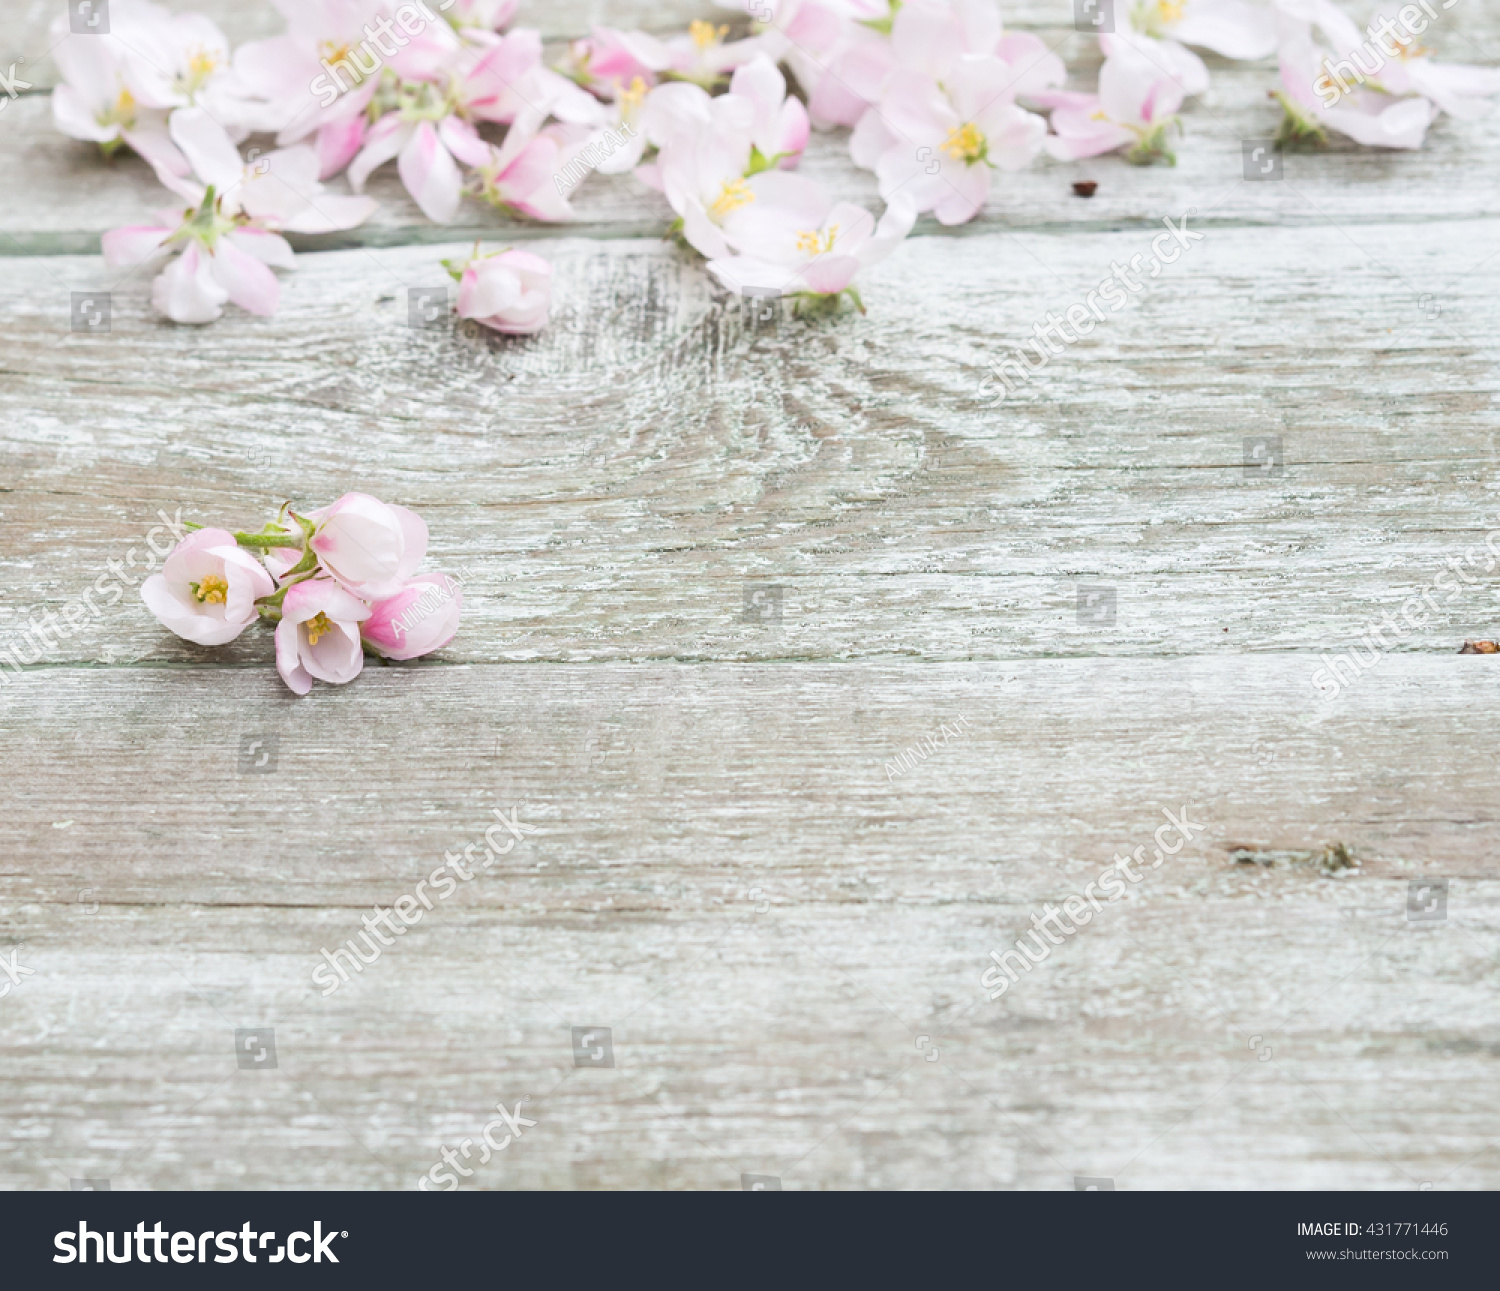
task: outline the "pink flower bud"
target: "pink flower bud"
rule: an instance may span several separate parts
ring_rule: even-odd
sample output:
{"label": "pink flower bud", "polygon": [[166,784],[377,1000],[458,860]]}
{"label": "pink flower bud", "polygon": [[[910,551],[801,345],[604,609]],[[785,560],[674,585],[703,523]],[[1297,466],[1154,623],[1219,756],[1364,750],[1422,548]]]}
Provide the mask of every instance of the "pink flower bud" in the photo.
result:
{"label": "pink flower bud", "polygon": [[307,516],[318,525],[310,544],[324,570],[353,594],[368,599],[395,595],[418,568],[426,550],[428,535],[425,523],[407,508],[386,504],[364,493],[348,493],[332,504]]}
{"label": "pink flower bud", "polygon": [[535,333],[545,326],[548,320],[552,294],[552,268],[546,260],[529,252],[513,249],[499,254],[471,260],[463,270],[459,288],[457,312],[460,317],[475,320],[487,327],[503,333],[522,334]]}
{"label": "pink flower bud", "polygon": [[461,583],[447,574],[430,573],[416,576],[396,595],[376,602],[361,630],[365,645],[386,658],[401,660],[416,658],[433,652],[447,645],[457,632],[462,606]]}

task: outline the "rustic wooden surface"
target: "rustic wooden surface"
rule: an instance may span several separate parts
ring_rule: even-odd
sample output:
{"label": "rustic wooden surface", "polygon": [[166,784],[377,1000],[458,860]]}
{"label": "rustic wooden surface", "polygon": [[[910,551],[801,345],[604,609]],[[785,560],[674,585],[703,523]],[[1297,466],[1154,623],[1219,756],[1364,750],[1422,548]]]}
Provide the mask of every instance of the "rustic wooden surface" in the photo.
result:
{"label": "rustic wooden surface", "polygon": [[[1500,944],[1492,738],[1498,665],[1454,650],[1500,629],[1491,570],[1337,700],[1320,701],[1311,672],[1497,529],[1496,121],[1440,123],[1423,153],[1294,155],[1280,184],[1243,181],[1239,140],[1270,132],[1269,68],[1216,68],[1212,100],[1190,110],[1178,169],[1044,164],[1004,181],[974,226],[918,233],[867,281],[869,316],[751,329],[686,254],[660,242],[661,208],[623,182],[588,181],[577,227],[427,226],[387,183],[380,222],[299,259],[276,317],[177,328],[151,315],[146,277],[105,271],[97,235],[160,204],[142,168],[55,136],[40,91],[0,112],[0,160],[15,183],[0,206],[0,650],[32,613],[62,610],[167,513],[250,525],[285,498],[311,505],[356,487],[419,509],[432,529],[432,563],[467,576],[464,628],[442,654],[294,699],[274,675],[268,633],[207,653],[170,636],[130,594],[0,687],[8,767],[0,817],[0,952],[35,970],[0,1001],[0,1186],[35,1189],[104,1176],[117,1188],[403,1188],[522,1096],[536,1125],[465,1187],[740,1187],[742,1173],[780,1176],[786,1188],[1072,1187],[1074,1174],[1112,1176],[1120,1187],[1494,1188],[1500,1185],[1495,956]],[[534,340],[404,327],[405,288],[441,282],[440,259],[477,231],[531,241],[557,265],[559,322]],[[998,409],[980,395],[984,369],[1190,207],[1205,240]],[[1185,804],[1207,832],[994,1003],[979,988],[989,956]],[[319,957],[516,805],[537,831],[329,998],[310,979]],[[582,33],[593,19],[666,27],[702,10],[598,4],[531,7],[550,39]],[[1495,17],[1462,5],[1438,45],[1452,59],[1500,60]],[[816,140],[807,169],[873,201],[837,134]],[[112,290],[110,334],[70,333],[69,291]],[[235,1029],[275,1028],[277,1069],[237,1070]],[[610,1027],[615,1068],[574,1067],[570,1027]],[[1411,879],[1450,880],[1445,922],[1406,920]],[[1010,13],[1071,51],[1065,7],[1039,1]],[[7,40],[32,50],[50,9],[9,0]],[[1284,473],[1246,473],[1244,439],[1281,436]],[[1079,585],[1115,588],[1115,624],[1079,623]],[[246,740],[277,737],[275,774],[239,770]],[[963,718],[964,730],[897,775],[896,755]],[[746,594],[781,587],[781,622],[746,622]],[[237,40],[267,29],[259,6],[222,6]],[[1352,848],[1358,868],[1328,873],[1315,857],[1327,842]],[[1085,171],[1102,185],[1092,202],[1068,192]]]}

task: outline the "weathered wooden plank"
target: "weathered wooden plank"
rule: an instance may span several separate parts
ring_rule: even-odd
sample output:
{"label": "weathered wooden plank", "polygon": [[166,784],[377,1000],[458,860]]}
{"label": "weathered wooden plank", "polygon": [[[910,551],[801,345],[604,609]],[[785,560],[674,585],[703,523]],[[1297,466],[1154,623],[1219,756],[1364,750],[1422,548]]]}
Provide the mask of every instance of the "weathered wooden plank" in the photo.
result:
{"label": "weathered wooden plank", "polygon": [[[228,316],[208,330],[176,327],[152,316],[140,278],[117,285],[111,333],[90,338],[67,331],[68,292],[107,284],[97,260],[17,259],[0,290],[4,485],[0,534],[17,561],[0,573],[0,647],[32,606],[58,611],[142,542],[158,511],[252,527],[286,498],[311,507],[355,486],[418,508],[430,521],[433,563],[473,572],[464,626],[447,659],[978,657],[1334,649],[1436,581],[1441,611],[1396,648],[1453,651],[1465,637],[1497,635],[1485,533],[1497,525],[1487,480],[1496,449],[1496,307],[1487,266],[1500,247],[1500,224],[1485,220],[1419,239],[1408,226],[1212,230],[1149,288],[995,409],[979,396],[985,367],[1151,242],[1142,232],[912,240],[869,279],[870,315],[749,332],[685,254],[655,243],[552,243],[565,321],[534,340],[502,341],[405,327],[404,288],[440,281],[441,247],[304,256],[274,320]],[[132,595],[80,624],[47,662],[204,657],[157,626]],[[746,582],[785,588],[780,626],[743,621]],[[1079,584],[1116,588],[1114,625],[1078,618]],[[1284,474],[1245,468],[1246,439],[1280,438]],[[251,632],[226,657],[246,663],[268,657],[269,641]],[[1444,566],[1468,552],[1480,563],[1461,585]]]}
{"label": "weathered wooden plank", "polygon": [[[8,1076],[0,1090],[4,1185],[62,1187],[72,1175],[110,1175],[118,1188],[403,1187],[525,1093],[537,1128],[464,1186],[737,1186],[741,1171],[782,1175],[788,1187],[1065,1187],[1072,1173],[1115,1175],[1123,1187],[1497,1187],[1494,1100],[1493,948],[1500,925],[1493,846],[1500,795],[1482,748],[1500,676],[1486,659],[1397,659],[1328,710],[1310,708],[1299,659],[1224,657],[1151,661],[1036,660],[1002,665],[554,666],[381,671],[297,703],[268,674],[232,669],[56,670],[6,690],[0,730],[27,749],[7,773],[0,934],[35,971],[0,1007]],[[993,1003],[979,997],[987,955],[1154,830],[1182,805],[1208,831]],[[361,912],[389,904],[513,805],[540,830],[452,896],[351,983],[325,999],[309,977],[321,949],[355,934]],[[1224,844],[1306,849],[1337,838],[1363,861],[1356,872],[1232,865]],[[231,1053],[235,1027],[275,1027],[277,1071],[237,1072]],[[615,1069],[574,1069],[569,1026],[610,1026]],[[1446,921],[1407,923],[1408,879],[1450,878]],[[898,749],[963,717],[968,725],[905,775],[885,771]],[[237,772],[245,736],[280,737],[274,775]]]}
{"label": "weathered wooden plank", "polygon": [[[1152,224],[1184,207],[1183,195],[1190,192],[1206,222],[1289,225],[1446,220],[1487,216],[1497,209],[1494,159],[1500,155],[1500,117],[1462,123],[1445,117],[1434,126],[1423,149],[1413,154],[1367,149],[1337,139],[1326,149],[1287,154],[1282,181],[1246,182],[1242,143],[1274,134],[1280,110],[1266,92],[1276,84],[1274,68],[1217,61],[1211,93],[1186,107],[1177,166],[1136,167],[1115,156],[1071,164],[1042,159],[1026,171],[1000,176],[981,218],[957,231],[958,236],[996,228],[1107,228]],[[126,155],[104,163],[93,146],[65,138],[52,129],[46,96],[30,95],[12,103],[0,123],[0,169],[28,179],[0,211],[0,253],[92,253],[104,229],[146,219],[170,202],[144,162]],[[293,240],[308,248],[444,243],[479,236],[554,237],[556,229],[509,219],[479,202],[466,201],[458,226],[443,228],[427,221],[403,191],[392,165],[373,178],[368,191],[382,202],[380,212],[364,227],[337,235]],[[672,217],[664,201],[630,177],[591,175],[574,194],[579,220],[573,231],[595,237],[659,234]],[[854,166],[847,152],[847,130],[813,137],[804,170],[847,198],[879,208],[874,176]],[[1082,85],[1098,57],[1093,42],[1075,32],[1053,28],[1043,35],[1071,60]],[[1488,45],[1455,40],[1452,57],[1478,58]],[[1091,200],[1073,195],[1072,181],[1093,178],[1100,186]],[[1500,61],[1500,22],[1495,25],[1493,61]],[[929,217],[919,227],[923,233],[940,231]]]}

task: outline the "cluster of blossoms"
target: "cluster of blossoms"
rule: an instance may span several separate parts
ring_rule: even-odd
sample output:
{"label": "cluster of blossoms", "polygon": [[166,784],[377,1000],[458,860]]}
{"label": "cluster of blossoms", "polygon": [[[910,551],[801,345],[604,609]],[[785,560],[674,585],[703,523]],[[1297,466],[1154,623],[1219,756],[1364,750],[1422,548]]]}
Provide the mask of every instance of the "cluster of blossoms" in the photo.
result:
{"label": "cluster of blossoms", "polygon": [[167,556],[161,572],[148,578],[141,588],[142,599],[163,625],[184,639],[206,646],[228,644],[257,619],[274,622],[276,666],[287,686],[299,696],[308,693],[315,679],[334,684],[348,683],[362,671],[365,650],[394,661],[417,658],[446,646],[457,631],[462,606],[461,585],[448,575],[418,572],[429,539],[425,523],[412,512],[360,493],[348,493],[333,504],[301,516],[284,507],[277,519],[255,535],[199,526]]}
{"label": "cluster of blossoms", "polygon": [[[1099,0],[1101,64],[1095,92],[1064,89],[1065,65],[1036,35],[1005,31],[994,0],[719,0],[749,22],[750,34],[730,40],[730,25],[699,21],[672,38],[599,26],[549,66],[538,31],[509,27],[519,0],[273,0],[288,20],[285,34],[232,50],[208,19],[139,0],[111,0],[110,36],[69,36],[65,18],[55,31],[63,82],[53,94],[55,122],[69,135],[139,152],[183,205],[164,213],[157,224],[113,230],[103,242],[112,267],[179,253],[152,289],[159,310],[182,323],[216,319],[227,299],[256,314],[275,309],[278,269],[294,261],[284,236],[352,228],[376,209],[361,193],[373,171],[391,162],[420,211],[438,225],[455,222],[465,199],[486,202],[514,217],[557,223],[574,218],[572,194],[586,173],[633,174],[670,204],[676,233],[728,289],[838,306],[859,270],[892,253],[922,213],[955,225],[977,216],[1000,173],[1017,171],[1044,155],[1070,161],[1122,150],[1131,162],[1170,161],[1183,101],[1207,91],[1209,72],[1194,47],[1246,61],[1280,55],[1285,138],[1323,138],[1332,129],[1363,143],[1412,149],[1440,112],[1473,117],[1500,91],[1500,71],[1437,63],[1415,35],[1458,0],[1419,0],[1363,37],[1332,0]],[[544,261],[525,253],[477,254],[457,275],[461,315],[510,332],[534,331],[548,320],[552,277]],[[883,214],[843,202],[797,169],[812,129],[849,128],[852,160],[876,174]],[[254,135],[274,137],[275,149],[241,159],[239,146]],[[333,196],[322,184],[343,172],[351,194]]]}

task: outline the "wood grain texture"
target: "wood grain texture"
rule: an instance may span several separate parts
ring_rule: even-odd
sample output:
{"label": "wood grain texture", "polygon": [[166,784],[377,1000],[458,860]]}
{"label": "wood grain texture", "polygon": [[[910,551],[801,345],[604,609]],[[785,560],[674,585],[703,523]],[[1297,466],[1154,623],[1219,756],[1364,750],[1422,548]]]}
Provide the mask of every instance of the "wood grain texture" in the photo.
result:
{"label": "wood grain texture", "polygon": [[[55,1187],[70,1175],[110,1175],[116,1187],[402,1187],[523,1093],[539,1126],[465,1186],[736,1187],[741,1171],[782,1175],[787,1187],[1071,1187],[1071,1173],[1114,1175],[1123,1187],[1496,1187],[1494,949],[1500,921],[1492,843],[1500,795],[1485,760],[1452,755],[1483,742],[1500,677],[1480,660],[1399,658],[1330,714],[1308,710],[1298,659],[1237,658],[953,665],[556,665],[384,670],[297,702],[267,673],[216,667],[53,671],[9,692],[0,728],[30,750],[9,777],[1,928],[36,971],[5,1004],[4,1182]],[[1182,807],[1208,832],[993,1003],[980,997],[978,975],[1048,901],[1060,902]],[[355,934],[361,912],[392,901],[515,804],[541,830],[453,895],[350,983],[325,999],[309,978],[321,950]],[[1307,849],[1335,837],[1364,861],[1345,877],[1231,865],[1225,842]],[[1437,873],[1451,879],[1448,921],[1424,927],[1405,922],[1407,880]],[[275,1027],[277,1071],[236,1071],[233,1030]],[[899,748],[964,717],[967,731],[899,778],[884,769]],[[570,1026],[611,1027],[615,1069],[573,1068]],[[280,737],[275,775],[236,772],[245,734]]]}
{"label": "wood grain texture", "polygon": [[[15,490],[0,503],[0,532],[22,561],[5,574],[0,648],[30,604],[58,610],[142,542],[158,511],[255,527],[286,498],[310,508],[355,485],[421,510],[434,532],[433,563],[474,573],[465,627],[447,659],[1011,658],[1026,655],[1331,650],[1439,580],[1441,610],[1404,648],[1455,650],[1466,636],[1494,636],[1497,606],[1484,536],[1499,526],[1489,482],[1496,451],[1496,304],[1490,287],[1500,223],[1453,224],[1441,239],[1408,227],[1211,230],[1156,281],[997,408],[980,394],[987,367],[1152,242],[1141,232],[913,239],[869,279],[869,316],[747,332],[737,307],[717,300],[691,257],[656,243],[543,243],[557,264],[563,325],[525,342],[407,328],[405,288],[441,282],[441,247],[305,256],[274,320],[229,316],[209,330],[176,327],[153,316],[140,279],[118,283],[112,333],[88,338],[66,331],[69,293],[107,283],[98,260],[17,258],[4,285],[6,470]],[[47,661],[204,658],[145,615],[133,595],[81,624]],[[785,587],[780,628],[741,621],[747,581]],[[1116,587],[1118,619],[1103,629],[1078,622],[1079,584]],[[1280,437],[1287,466],[1277,478],[1244,467],[1246,437]],[[228,652],[235,660],[265,659],[269,645],[251,634]],[[1481,563],[1462,585],[1443,566],[1468,552]]]}
{"label": "wood grain texture", "polygon": [[[51,132],[44,95],[24,95],[0,113],[0,264],[0,652],[39,614],[79,620],[19,676],[0,665],[0,736],[14,752],[0,796],[0,949],[36,971],[0,1002],[0,1187],[50,1188],[101,1175],[117,1188],[403,1188],[525,1094],[536,1126],[464,1187],[739,1187],[742,1172],[781,1175],[787,1188],[1070,1188],[1072,1174],[1113,1175],[1121,1188],[1497,1188],[1500,1120],[1495,1104],[1498,797],[1487,740],[1500,677],[1491,658],[1453,654],[1463,637],[1500,635],[1486,541],[1497,514],[1495,122],[1441,123],[1422,153],[1292,155],[1282,184],[1243,181],[1239,140],[1270,132],[1269,68],[1218,68],[1174,168],[1046,165],[1007,180],[977,223],[944,236],[928,223],[864,283],[869,315],[755,328],[661,232],[664,210],[627,182],[588,181],[575,228],[424,225],[385,176],[382,217],[351,246],[301,255],[276,317],[178,328],[151,315],[146,276],[106,274],[97,235],[160,204],[138,162],[108,165]],[[114,562],[141,561],[158,512],[254,526],[283,499],[316,504],[354,487],[418,508],[432,528],[431,565],[466,574],[464,627],[446,651],[295,700],[278,682],[264,631],[209,653],[170,637],[129,592],[96,614],[70,610]],[[440,284],[439,260],[471,237],[533,240],[558,271],[558,321],[531,340],[406,327],[406,288]],[[995,1002],[978,985],[989,958],[1186,804],[1206,832]],[[1192,206],[1206,238],[998,407],[980,387],[987,370]],[[311,980],[321,948],[338,945],[517,804],[531,834],[329,998]],[[1318,699],[1313,671],[1417,592],[1437,586],[1441,610],[1332,702]],[[599,22],[668,28],[705,9],[565,3],[522,14],[557,39]],[[1438,45],[1452,59],[1500,61],[1497,14],[1459,5]],[[1084,80],[1090,61],[1055,0],[1006,9],[1059,44]],[[806,170],[874,204],[834,135],[814,141]],[[238,1071],[234,1030],[275,1028],[278,1068]],[[610,1027],[615,1068],[574,1067],[570,1027]],[[113,294],[109,335],[70,331],[72,291]],[[1447,919],[1409,922],[1408,883],[1448,879]],[[9,42],[46,30],[47,7],[5,0]],[[1245,439],[1280,437],[1283,473],[1246,472]],[[267,6],[220,8],[236,40],[270,30]],[[1115,590],[1114,623],[1079,618],[1079,587]],[[746,594],[781,588],[780,622],[746,621]],[[245,744],[275,738],[274,773],[241,771]],[[1358,868],[1329,875],[1312,857],[1338,841]],[[1092,202],[1068,193],[1084,170],[1102,184]],[[1290,864],[1236,864],[1231,847]]]}

